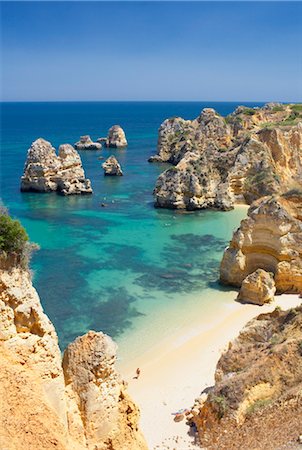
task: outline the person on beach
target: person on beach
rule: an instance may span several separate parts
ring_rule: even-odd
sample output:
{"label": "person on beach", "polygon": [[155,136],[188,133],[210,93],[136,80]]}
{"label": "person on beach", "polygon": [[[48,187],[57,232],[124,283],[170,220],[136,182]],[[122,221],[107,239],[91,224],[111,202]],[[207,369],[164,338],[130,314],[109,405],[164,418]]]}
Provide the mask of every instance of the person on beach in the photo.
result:
{"label": "person on beach", "polygon": [[140,375],[140,371],[141,373],[140,368],[137,368],[136,371],[136,376],[134,378],[138,379]]}

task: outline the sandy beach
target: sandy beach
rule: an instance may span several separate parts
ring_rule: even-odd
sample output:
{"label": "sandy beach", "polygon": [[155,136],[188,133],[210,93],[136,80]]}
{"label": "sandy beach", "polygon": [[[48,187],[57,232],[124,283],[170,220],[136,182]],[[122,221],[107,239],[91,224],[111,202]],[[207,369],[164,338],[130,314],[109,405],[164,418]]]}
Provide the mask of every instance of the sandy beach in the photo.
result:
{"label": "sandy beach", "polygon": [[[225,349],[230,340],[234,339],[245,324],[251,319],[261,313],[272,311],[278,304],[283,310],[299,305],[302,301],[298,295],[282,295],[276,297],[274,303],[265,306],[243,305],[234,301],[216,315],[214,320],[206,315],[202,316],[198,325],[194,324],[193,328],[181,330],[144,354],[121,367],[122,374],[129,384],[129,392],[141,409],[141,427],[150,449],[170,450],[174,449],[185,450],[197,448],[194,437],[189,435],[190,430],[184,420],[178,423],[173,420],[173,413],[183,408],[190,408],[193,404],[195,399],[206,388],[213,385],[215,368],[221,352]],[[134,378],[137,366],[142,371],[138,380]],[[236,295],[234,290],[234,299]]]}

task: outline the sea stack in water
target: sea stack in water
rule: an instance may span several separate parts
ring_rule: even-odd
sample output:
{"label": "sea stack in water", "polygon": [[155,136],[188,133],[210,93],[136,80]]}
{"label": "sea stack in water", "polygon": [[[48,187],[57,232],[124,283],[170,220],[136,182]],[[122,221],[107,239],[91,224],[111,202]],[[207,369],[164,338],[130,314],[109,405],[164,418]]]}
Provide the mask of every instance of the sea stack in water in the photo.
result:
{"label": "sea stack in water", "polygon": [[114,125],[109,129],[108,136],[106,141],[106,145],[107,147],[120,148],[128,146],[124,130],[118,125]]}
{"label": "sea stack in water", "polygon": [[112,155],[102,164],[103,170],[104,168],[104,175],[107,176],[123,176],[123,173],[120,165],[116,158]]}
{"label": "sea stack in water", "polygon": [[253,203],[249,209],[248,216],[241,224],[224,253],[220,269],[220,280],[224,283],[239,287],[247,276],[256,270],[261,269],[274,274],[277,293],[302,293],[302,193],[298,191],[292,191],[280,196],[265,197]]}
{"label": "sea stack in water", "polygon": [[88,134],[80,137],[80,141],[79,141],[74,145],[75,149],[80,150],[101,150],[102,148],[102,144],[98,142],[93,142]]}
{"label": "sea stack in water", "polygon": [[82,165],[81,159],[78,153],[70,144],[60,145],[58,155],[57,155],[54,147],[46,140],[40,138],[33,142],[28,152],[23,175],[21,178],[21,191],[25,191],[48,192],[55,191],[63,195],[82,194],[91,194],[92,190],[90,180],[85,178],[85,174]]}

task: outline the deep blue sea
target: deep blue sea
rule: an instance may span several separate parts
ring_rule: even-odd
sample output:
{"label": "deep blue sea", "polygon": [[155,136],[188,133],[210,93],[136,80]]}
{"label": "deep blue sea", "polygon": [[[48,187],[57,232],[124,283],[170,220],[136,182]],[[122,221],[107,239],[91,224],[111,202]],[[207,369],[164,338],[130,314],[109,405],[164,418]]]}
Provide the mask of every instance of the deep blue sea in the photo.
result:
{"label": "deep blue sea", "polygon": [[[204,107],[213,107],[223,115],[230,113],[238,104],[234,103],[168,102],[58,102],[54,103],[2,103],[1,108],[1,197],[11,214],[21,220],[32,240],[40,245],[40,250],[34,255],[31,266],[34,274],[34,283],[39,293],[45,310],[56,327],[62,349],[78,335],[92,329],[104,331],[116,339],[125,355],[130,342],[137,342],[136,354],[147,349],[154,341],[185,325],[197,311],[202,315],[206,308],[206,299],[210,298],[213,305],[221,300],[221,288],[217,282],[219,262],[223,250],[233,231],[245,214],[245,210],[240,208],[228,213],[210,211],[187,213],[153,208],[152,192],[156,178],[168,165],[147,163],[148,157],[156,152],[157,130],[164,119],[173,116],[181,116],[187,119],[195,118]],[[57,148],[60,144],[76,142],[81,135],[89,134],[93,140],[107,135],[108,128],[115,124],[121,125],[125,131],[129,144],[127,149],[121,150],[84,151],[80,152],[86,176],[91,179],[94,195],[63,197],[55,194],[20,193],[19,186],[27,151],[32,141],[42,136]],[[107,157],[115,154],[125,172],[123,177],[104,177],[99,156]],[[107,208],[101,207],[101,203],[107,203]]]}

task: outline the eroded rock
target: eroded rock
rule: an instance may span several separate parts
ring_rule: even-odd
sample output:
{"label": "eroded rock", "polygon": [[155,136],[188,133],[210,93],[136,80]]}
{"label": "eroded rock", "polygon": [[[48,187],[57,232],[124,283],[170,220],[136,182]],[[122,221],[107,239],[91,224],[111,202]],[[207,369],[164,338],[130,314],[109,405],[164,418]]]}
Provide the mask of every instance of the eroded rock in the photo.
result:
{"label": "eroded rock", "polygon": [[300,192],[293,192],[281,196],[265,197],[253,203],[249,210],[247,219],[243,220],[239,228],[235,232],[231,241],[224,253],[220,268],[220,280],[224,283],[240,287],[245,278],[256,270],[261,269],[274,274],[277,292],[302,293],[302,196]]}
{"label": "eroded rock", "polygon": [[244,302],[251,303],[258,305],[262,305],[269,302],[273,301],[275,292],[276,291],[274,279],[273,274],[265,271],[261,269],[257,269],[257,270],[246,277],[243,281],[237,299]]}
{"label": "eroded rock", "polygon": [[93,142],[88,134],[80,137],[80,141],[76,142],[74,145],[75,149],[78,150],[100,150],[102,149],[102,145],[101,142]]}
{"label": "eroded rock", "polygon": [[300,394],[302,386],[302,360],[301,356],[302,322],[302,306],[286,311],[276,310],[268,314],[262,314],[248,323],[243,329],[237,338],[229,344],[228,350],[223,353],[218,362],[215,375],[215,385],[209,392],[206,401],[193,410],[193,420],[196,424],[202,446],[210,450],[221,449],[239,450],[243,448],[255,448],[272,450],[278,448],[291,448],[288,444],[296,440],[297,430],[302,409]]}
{"label": "eroded rock", "polygon": [[102,166],[104,170],[104,175],[107,176],[123,176],[123,173],[120,165],[117,159],[112,155],[102,164]]}
{"label": "eroded rock", "polygon": [[[302,144],[302,116],[291,109],[293,105],[282,106],[273,104],[258,108],[239,107],[230,115],[224,118],[211,109],[204,109],[197,119],[190,121],[179,118],[166,119],[159,129],[158,154],[151,157],[149,161],[169,162],[176,166],[163,172],[158,178],[154,191],[156,207],[191,209],[210,208],[229,209],[239,203],[251,204],[255,199],[289,190],[293,185],[302,186],[302,158],[300,149]],[[296,118],[288,122],[294,113]],[[206,200],[205,195],[211,200]],[[214,200],[218,197],[219,201]]]}
{"label": "eroded rock", "polygon": [[71,411],[78,409],[79,415],[78,421],[74,421],[74,414],[69,422],[71,427],[70,432],[76,436],[79,432],[78,423],[83,423],[87,442],[87,448],[92,450],[96,448],[101,449],[123,449],[127,450],[138,449],[147,449],[144,441],[138,430],[138,424],[139,414],[138,409],[129,398],[126,392],[126,388],[115,368],[117,346],[109,337],[102,333],[90,331],[85,335],[80,337],[68,346],[64,353],[63,366],[69,403]]}
{"label": "eroded rock", "polygon": [[82,165],[81,159],[78,153],[70,144],[60,145],[58,155],[51,143],[40,138],[33,142],[28,152],[23,175],[21,178],[21,191],[25,191],[48,192],[55,191],[63,195],[84,194],[91,194],[92,190],[90,180],[85,178],[85,174]]}
{"label": "eroded rock", "polygon": [[114,125],[109,129],[108,136],[106,141],[106,145],[107,147],[120,148],[125,147],[128,145],[125,134],[124,130],[118,125]]}

